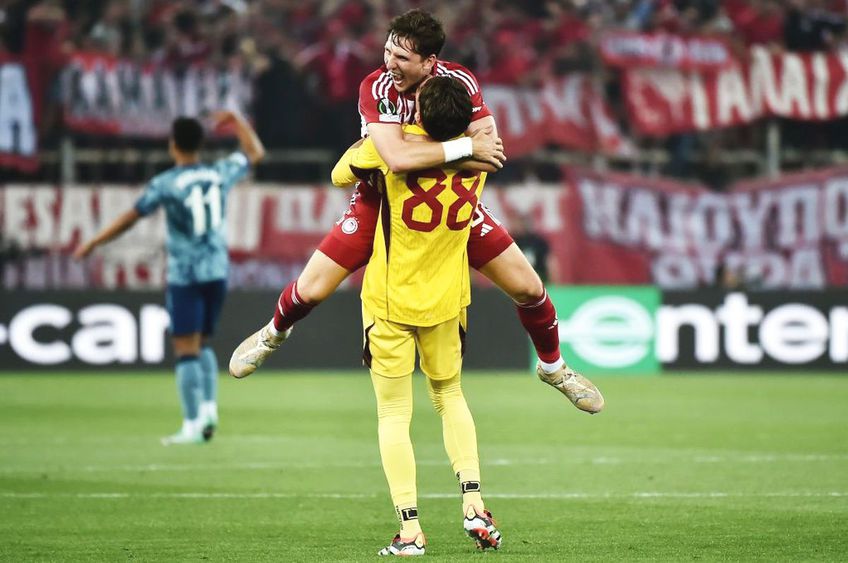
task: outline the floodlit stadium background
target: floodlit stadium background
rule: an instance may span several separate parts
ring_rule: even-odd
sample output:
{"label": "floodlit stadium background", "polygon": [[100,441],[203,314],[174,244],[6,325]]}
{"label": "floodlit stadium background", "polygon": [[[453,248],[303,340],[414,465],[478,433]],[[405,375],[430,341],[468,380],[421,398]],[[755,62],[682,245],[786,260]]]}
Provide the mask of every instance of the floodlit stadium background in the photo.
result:
{"label": "floodlit stadium background", "polygon": [[[376,448],[373,397],[359,358],[361,343],[357,278],[314,312],[262,373],[244,382],[220,379],[221,429],[213,444],[189,450],[163,449],[156,438],[172,430],[178,414],[163,304],[164,224],[158,215],[82,263],[71,260],[72,249],[130,206],[147,179],[170,165],[164,142],[171,118],[230,106],[250,116],[270,154],[230,201],[231,291],[215,346],[222,364],[236,344],[269,316],[279,289],[295,278],[317,243],[346,206],[349,193],[329,188],[329,170],[360,130],[356,104],[359,80],[380,64],[387,20],[413,6],[432,10],[443,21],[449,38],[442,56],[474,71],[505,143],[509,163],[489,180],[484,200],[522,244],[556,300],[564,357],[596,380],[607,397],[607,412],[584,417],[534,378],[529,344],[506,297],[475,277],[465,381],[477,422],[487,496],[506,536],[502,557],[526,560],[843,559],[848,547],[848,383],[848,167],[848,76],[845,2],[832,0],[700,0],[372,2],[11,0],[0,5],[0,560],[310,560],[372,557],[394,525]],[[430,555],[465,560],[471,549],[454,524],[455,486],[422,388],[414,426],[422,510],[429,520]],[[206,154],[218,157],[234,147],[234,139],[212,138]]]}

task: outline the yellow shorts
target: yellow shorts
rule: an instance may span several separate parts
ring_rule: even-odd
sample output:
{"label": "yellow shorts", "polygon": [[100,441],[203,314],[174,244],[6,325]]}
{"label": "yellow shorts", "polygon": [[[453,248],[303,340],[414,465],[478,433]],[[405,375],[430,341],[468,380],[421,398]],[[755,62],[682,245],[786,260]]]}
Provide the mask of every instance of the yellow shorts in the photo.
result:
{"label": "yellow shorts", "polygon": [[363,362],[375,374],[386,377],[403,377],[411,374],[415,367],[415,353],[417,347],[421,370],[430,378],[436,380],[449,379],[460,373],[465,345],[466,321],[466,311],[464,307],[457,317],[431,327],[420,327],[401,324],[376,317],[363,304],[362,311],[364,333]]}

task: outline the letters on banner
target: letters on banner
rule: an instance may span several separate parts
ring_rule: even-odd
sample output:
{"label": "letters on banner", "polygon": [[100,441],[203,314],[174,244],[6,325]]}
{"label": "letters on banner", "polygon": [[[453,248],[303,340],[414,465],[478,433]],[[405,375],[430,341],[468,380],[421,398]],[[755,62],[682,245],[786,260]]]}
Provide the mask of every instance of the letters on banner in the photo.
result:
{"label": "letters on banner", "polygon": [[65,110],[65,122],[69,128],[84,133],[163,138],[167,137],[172,120],[179,116],[198,116],[209,111],[226,108],[246,113],[252,94],[251,79],[240,66],[221,68],[204,65],[191,65],[183,70],[150,62],[139,62],[90,53],[77,53],[71,57],[63,72],[62,82]]}
{"label": "letters on banner", "polygon": [[733,63],[734,59],[730,46],[724,39],[718,37],[698,36],[687,37],[666,33],[654,33],[650,34],[626,31],[611,31],[603,35],[600,42],[600,53],[603,60],[607,65],[622,68],[645,67],[668,67],[676,69],[709,71],[723,68]]}
{"label": "letters on banner", "polygon": [[[570,169],[564,185],[530,183],[485,191],[483,201],[506,225],[530,216],[537,231],[548,239],[558,265],[551,282],[574,284],[656,284],[667,289],[685,289],[715,285],[720,270],[731,270],[750,287],[782,289],[813,289],[848,286],[848,167],[782,177],[778,180],[735,184],[727,194],[680,182]],[[0,283],[6,289],[86,288],[91,287],[160,288],[164,280],[164,229],[162,213],[140,222],[131,232],[99,250],[88,266],[69,257],[80,240],[87,239],[133,204],[140,190],[124,186],[66,187],[9,185],[0,188],[0,238],[16,248],[16,258],[6,259]],[[228,202],[227,229],[233,261],[230,280],[233,287],[278,288],[297,276],[319,242],[347,207],[349,192],[317,186],[259,184],[236,188]]]}
{"label": "letters on banner", "polygon": [[613,118],[611,110],[597,90],[588,74],[573,73],[562,77],[554,77],[547,79],[541,88],[523,88],[508,86],[483,86],[485,100],[498,125],[498,131],[510,157],[520,157],[550,144],[555,144],[568,148],[585,151],[598,151],[610,154],[617,154],[629,150],[629,145]]}
{"label": "letters on banner", "polygon": [[775,116],[802,120],[823,121],[848,116],[848,51],[806,53],[772,52],[763,47],[751,47],[747,61],[735,63],[714,72],[686,72],[678,69],[642,68],[626,70],[623,74],[623,90],[629,116],[634,127],[643,134],[659,136],[688,131],[713,129],[749,123],[762,117]]}
{"label": "letters on banner", "polygon": [[0,168],[12,168],[27,172],[32,171],[38,167],[37,152],[38,148],[37,127],[38,108],[25,63],[22,59],[5,54],[0,53]]}
{"label": "letters on banner", "polygon": [[560,206],[565,217],[573,218],[560,235],[558,254],[566,266],[565,279],[578,283],[655,283],[664,288],[685,289],[719,284],[721,271],[728,271],[749,287],[768,289],[814,289],[848,285],[848,168],[785,176],[779,180],[738,183],[727,193],[716,193],[688,184],[622,175],[601,175],[582,170],[569,170],[569,193]]}

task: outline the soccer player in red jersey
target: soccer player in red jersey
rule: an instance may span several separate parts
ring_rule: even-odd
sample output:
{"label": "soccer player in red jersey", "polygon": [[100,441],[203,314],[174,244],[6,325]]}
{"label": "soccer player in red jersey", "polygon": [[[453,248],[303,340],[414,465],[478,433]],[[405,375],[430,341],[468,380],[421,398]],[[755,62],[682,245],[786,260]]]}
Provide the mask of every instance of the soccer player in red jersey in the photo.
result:
{"label": "soccer player in red jersey", "polygon": [[[485,104],[476,77],[461,65],[437,59],[446,38],[441,23],[422,10],[411,10],[390,22],[384,54],[384,65],[366,77],[360,85],[359,106],[364,135],[368,135],[392,172],[402,173],[434,167],[467,158],[461,165],[472,169],[493,171],[501,166],[505,158],[494,119]],[[521,322],[531,338],[539,358],[537,373],[541,380],[560,390],[580,410],[595,413],[603,408],[603,399],[596,387],[565,364],[560,353],[556,311],[540,279],[503,226],[482,204],[476,210],[468,245],[469,263],[509,295],[514,302]],[[249,375],[287,338],[293,325],[332,293],[350,273],[367,263],[371,254],[381,201],[380,194],[359,184],[356,189],[349,208],[321,243],[298,278],[287,286],[280,295],[272,321],[242,342],[230,360],[230,373],[237,378]],[[473,117],[465,137],[445,142],[412,142],[404,140],[401,124],[415,122],[415,90],[427,76],[446,75],[459,80],[472,97]],[[421,202],[426,205],[426,193]]]}

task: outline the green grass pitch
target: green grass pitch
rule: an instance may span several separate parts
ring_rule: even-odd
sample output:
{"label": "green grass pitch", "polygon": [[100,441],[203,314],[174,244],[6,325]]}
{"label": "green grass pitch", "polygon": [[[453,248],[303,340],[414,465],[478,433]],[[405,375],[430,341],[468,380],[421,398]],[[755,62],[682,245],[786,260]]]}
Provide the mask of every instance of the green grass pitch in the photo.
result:
{"label": "green grass pitch", "polygon": [[[416,374],[416,411],[412,429],[418,464],[419,508],[429,543],[426,558],[441,561],[649,561],[832,561],[848,559],[848,377],[813,375],[683,375],[654,378],[597,378],[607,400],[607,411],[594,417],[580,412],[530,374],[465,374],[465,391],[477,423],[485,497],[505,536],[502,550],[479,554],[461,532],[458,488],[443,450],[439,422],[426,397],[422,377]],[[221,429],[212,444],[163,448],[157,439],[178,429],[179,416],[173,376],[164,372],[132,375],[100,374],[0,375],[0,561],[369,561],[394,533],[397,525],[379,462],[374,401],[367,373],[259,373],[244,381],[220,378]]]}

